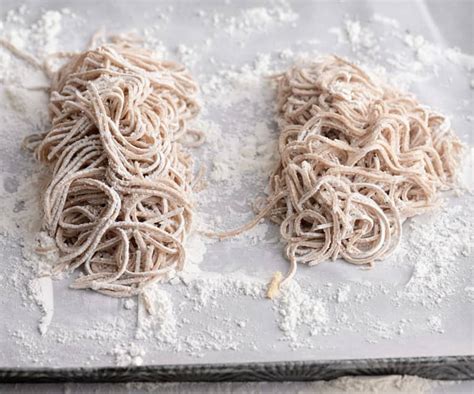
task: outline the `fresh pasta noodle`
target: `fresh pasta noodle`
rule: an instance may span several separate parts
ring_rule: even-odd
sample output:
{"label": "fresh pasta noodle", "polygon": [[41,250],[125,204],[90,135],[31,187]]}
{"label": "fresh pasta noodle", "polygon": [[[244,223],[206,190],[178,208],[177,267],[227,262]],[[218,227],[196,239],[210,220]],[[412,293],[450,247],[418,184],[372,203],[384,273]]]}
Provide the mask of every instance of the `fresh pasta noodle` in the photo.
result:
{"label": "fresh pasta noodle", "polygon": [[[447,118],[422,105],[413,97],[388,86],[376,83],[360,68],[336,56],[329,56],[311,64],[293,67],[287,72],[275,77],[278,85],[277,100],[280,130],[279,145],[280,162],[270,178],[270,194],[264,207],[253,221],[236,230],[209,235],[227,238],[247,230],[266,217],[280,225],[281,236],[286,243],[286,254],[290,262],[290,270],[283,281],[276,277],[272,282],[285,283],[293,277],[298,263],[314,265],[326,260],[340,258],[352,264],[371,264],[390,255],[400,242],[403,220],[431,209],[438,204],[437,191],[453,187],[462,149],[462,145],[451,129]],[[270,286],[271,297],[275,295],[274,286]]]}
{"label": "fresh pasta noodle", "polygon": [[195,97],[197,86],[184,68],[176,63],[157,60],[151,52],[137,46],[126,40],[114,39],[113,41],[79,54],[64,54],[68,62],[52,75],[49,110],[52,126],[49,132],[28,138],[27,143],[40,161],[51,166],[53,170],[52,177],[44,196],[44,227],[55,241],[61,256],[53,272],[71,271],[81,267],[85,273],[73,282],[72,287],[82,289],[89,288],[110,296],[123,297],[140,294],[147,285],[164,278],[173,270],[181,270],[185,261],[184,242],[192,224],[193,210],[192,192],[197,180],[193,174],[193,159],[181,144],[189,133],[194,145],[202,141],[202,133],[188,129],[188,122],[196,116],[199,110]]}

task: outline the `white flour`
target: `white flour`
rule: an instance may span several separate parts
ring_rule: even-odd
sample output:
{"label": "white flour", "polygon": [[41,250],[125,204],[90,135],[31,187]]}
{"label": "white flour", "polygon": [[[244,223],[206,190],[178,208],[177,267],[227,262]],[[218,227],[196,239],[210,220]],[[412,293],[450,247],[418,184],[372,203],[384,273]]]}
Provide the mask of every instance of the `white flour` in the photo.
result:
{"label": "white flour", "polygon": [[[294,59],[305,62],[324,50],[321,40],[312,37],[256,54],[242,63],[225,60],[216,49],[223,36],[241,50],[251,46],[254,37],[267,38],[282,28],[291,31],[302,18],[288,2],[270,2],[267,6],[244,8],[232,15],[222,10],[200,10],[193,16],[210,34],[206,40],[163,45],[162,30],[172,25],[177,11],[167,7],[154,11],[157,22],[143,28],[144,42],[164,56],[175,57],[192,68],[201,86],[202,116],[193,126],[206,132],[207,142],[193,153],[206,165],[207,188],[198,194],[195,231],[186,244],[188,259],[185,272],[148,290],[140,300],[114,300],[84,292],[66,290],[69,279],[53,282],[46,275],[54,254],[40,259],[33,248],[50,240],[37,234],[40,229],[40,192],[47,181],[47,173],[26,153],[19,151],[23,136],[47,129],[47,95],[24,88],[47,85],[45,78],[0,47],[0,114],[2,142],[0,149],[0,223],[2,259],[8,263],[2,276],[12,312],[19,308],[28,318],[16,327],[8,327],[7,334],[18,356],[15,363],[61,365],[61,353],[70,352],[68,364],[103,365],[112,362],[123,366],[197,358],[232,361],[241,353],[249,360],[261,354],[281,356],[287,350],[300,354],[333,347],[343,355],[343,338],[361,338],[364,347],[424,335],[447,335],[450,329],[449,309],[472,305],[473,196],[468,193],[432,214],[409,221],[400,252],[368,272],[339,262],[299,268],[297,278],[274,302],[264,299],[266,286],[274,271],[286,269],[277,227],[266,220],[237,238],[221,243],[200,236],[200,229],[228,229],[251,220],[255,199],[264,195],[268,175],[276,163],[278,130],[274,120],[274,91],[269,76],[290,66]],[[369,22],[347,16],[332,30],[334,51],[341,51],[402,88],[441,84],[442,70],[456,70],[456,81],[467,89],[472,83],[473,57],[454,49],[439,47],[419,35],[406,34],[402,22],[375,13]],[[71,50],[63,39],[64,27],[84,20],[69,10],[45,10],[35,22],[26,7],[8,13],[0,25],[0,35],[40,57],[56,50]],[[472,150],[468,150],[471,172],[463,180],[472,184]],[[459,113],[467,111],[473,100],[458,104]],[[466,125],[458,122],[460,133],[466,139]]]}
{"label": "white flour", "polygon": [[38,305],[43,315],[40,319],[38,327],[41,335],[45,335],[52,320],[54,312],[54,303],[53,290],[52,279],[49,277],[39,277],[31,280],[29,287],[32,296]]}
{"label": "white flour", "polygon": [[115,358],[115,364],[122,367],[131,366],[139,366],[143,364],[143,357],[145,353],[144,349],[133,343],[126,345],[119,345],[115,346],[112,352]]}
{"label": "white flour", "polygon": [[266,7],[258,7],[243,9],[235,16],[226,16],[220,13],[216,12],[208,14],[202,10],[196,14],[208,24],[212,24],[217,30],[225,32],[228,36],[241,38],[255,33],[266,32],[271,28],[277,26],[292,23],[298,19],[299,15],[292,10],[288,2],[284,1],[279,1],[274,5]]}
{"label": "white flour", "polygon": [[409,300],[415,303],[419,303],[428,308],[436,308],[445,298],[461,290],[452,285],[454,280],[464,282],[464,278],[459,279],[459,263],[468,263],[472,256],[471,252],[474,241],[474,224],[472,218],[474,214],[474,209],[472,205],[466,206],[457,205],[439,209],[431,216],[422,218],[410,224],[409,237],[406,237],[398,260],[403,264],[409,264],[413,269],[411,277],[403,289],[399,290],[398,297],[403,300]]}
{"label": "white flour", "polygon": [[172,300],[167,292],[160,289],[158,285],[152,285],[139,297],[138,312],[137,329],[135,337],[138,339],[152,339],[156,338],[158,342],[166,344],[172,344],[177,342],[176,317],[174,312]]}
{"label": "white flour", "polygon": [[304,292],[298,283],[292,282],[284,292],[275,301],[276,309],[280,316],[279,327],[292,343],[297,341],[297,329],[303,325],[307,327],[310,335],[318,335],[321,327],[328,323],[329,319],[324,303],[318,298],[312,296]]}

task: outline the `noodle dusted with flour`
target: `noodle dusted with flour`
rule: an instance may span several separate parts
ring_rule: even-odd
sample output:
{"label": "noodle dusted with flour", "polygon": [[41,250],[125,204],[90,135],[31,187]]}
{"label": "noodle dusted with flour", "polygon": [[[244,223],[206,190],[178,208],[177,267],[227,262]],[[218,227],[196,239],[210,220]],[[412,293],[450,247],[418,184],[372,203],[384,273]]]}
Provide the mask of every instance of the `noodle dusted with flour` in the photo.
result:
{"label": "noodle dusted with flour", "polygon": [[421,105],[412,97],[387,86],[378,86],[361,69],[337,57],[327,57],[323,61],[304,67],[294,67],[287,73],[278,77],[278,105],[282,131],[279,143],[281,159],[279,167],[272,176],[270,186],[273,194],[278,195],[283,191],[284,195],[269,212],[269,217],[281,224],[281,235],[287,243],[286,252],[292,264],[289,276],[293,275],[297,263],[317,264],[323,260],[341,258],[353,264],[369,264],[388,256],[400,242],[401,224],[405,219],[429,210],[437,204],[437,189],[452,187],[462,148],[460,142],[450,129],[448,120],[443,116]]}
{"label": "noodle dusted with flour", "polygon": [[[314,265],[328,259],[342,258],[352,264],[369,264],[386,257],[395,249],[400,240],[403,220],[433,208],[437,203],[437,190],[452,188],[462,148],[461,143],[451,130],[447,118],[419,104],[411,95],[401,93],[391,87],[378,85],[358,67],[335,56],[330,56],[307,66],[295,67],[275,78],[278,84],[278,108],[281,133],[279,140],[280,163],[270,179],[270,197],[262,210],[255,220],[239,229],[218,235],[222,238],[232,236],[253,226],[264,216],[280,224],[281,236],[287,244],[286,253],[291,263],[290,271],[283,283],[295,274],[297,263]],[[270,286],[272,294],[280,279],[275,279]]]}
{"label": "noodle dusted with flour", "polygon": [[104,294],[121,297],[139,294],[144,287],[164,277],[173,269],[181,270],[185,260],[183,243],[191,225],[193,210],[191,199],[193,185],[192,158],[183,150],[180,140],[188,133],[187,122],[198,114],[198,106],[194,98],[197,87],[185,69],[178,64],[156,60],[151,52],[131,45],[125,41],[118,41],[75,55],[53,76],[49,108],[52,126],[48,133],[30,138],[28,142],[34,149],[38,159],[53,166],[53,176],[44,196],[44,226],[55,241],[61,257],[54,271],[59,272],[83,267],[85,274],[74,281],[73,288],[90,288]]}

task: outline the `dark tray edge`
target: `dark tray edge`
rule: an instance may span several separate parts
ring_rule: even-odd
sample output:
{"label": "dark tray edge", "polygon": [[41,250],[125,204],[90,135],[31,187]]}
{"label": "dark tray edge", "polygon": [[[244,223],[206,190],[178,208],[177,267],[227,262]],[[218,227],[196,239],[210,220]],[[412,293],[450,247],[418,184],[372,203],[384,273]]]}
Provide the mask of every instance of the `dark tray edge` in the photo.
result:
{"label": "dark tray edge", "polygon": [[306,361],[259,363],[210,364],[166,365],[139,366],[133,367],[81,368],[0,368],[0,383],[81,382],[187,382],[252,381],[304,381],[329,380],[344,376],[414,375],[425,378],[441,380],[467,380],[474,379],[474,356],[446,356],[444,357],[421,357],[366,359]]}

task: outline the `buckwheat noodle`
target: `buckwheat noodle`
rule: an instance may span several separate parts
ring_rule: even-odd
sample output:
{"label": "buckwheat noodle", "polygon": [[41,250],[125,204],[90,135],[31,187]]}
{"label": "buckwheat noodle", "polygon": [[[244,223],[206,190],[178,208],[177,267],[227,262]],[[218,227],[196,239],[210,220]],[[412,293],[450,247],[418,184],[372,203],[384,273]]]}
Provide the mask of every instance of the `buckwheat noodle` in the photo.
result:
{"label": "buckwheat noodle", "polygon": [[437,190],[452,188],[463,146],[451,130],[448,118],[422,105],[411,95],[402,93],[391,87],[376,83],[360,68],[338,57],[330,56],[311,64],[293,67],[286,73],[276,76],[278,86],[277,101],[281,134],[279,138],[280,161],[270,180],[270,195],[265,206],[253,221],[236,230],[208,234],[222,238],[231,237],[249,229],[266,217],[279,224],[282,238],[286,241],[286,254],[290,262],[289,272],[283,281],[276,275],[269,288],[269,296],[274,297],[276,284],[281,285],[293,278],[298,263],[314,265],[326,260],[340,258],[352,264],[371,264],[390,255],[400,242],[403,221],[410,217],[423,213],[437,205]]}
{"label": "buckwheat noodle", "polygon": [[181,270],[185,261],[184,242],[192,224],[193,211],[192,192],[197,180],[193,175],[193,159],[183,148],[182,143],[189,133],[196,144],[202,139],[202,133],[188,129],[188,121],[195,117],[199,110],[195,97],[197,86],[184,68],[176,63],[157,60],[150,51],[133,45],[130,41],[116,39],[112,42],[78,54],[63,54],[70,60],[52,76],[49,110],[52,126],[49,132],[28,138],[27,145],[34,150],[36,157],[53,168],[52,178],[44,195],[44,227],[55,240],[61,256],[53,272],[72,271],[82,266],[84,274],[73,282],[72,287],[80,289],[89,288],[110,296],[123,297],[139,294],[146,286],[163,278],[172,270]]}

